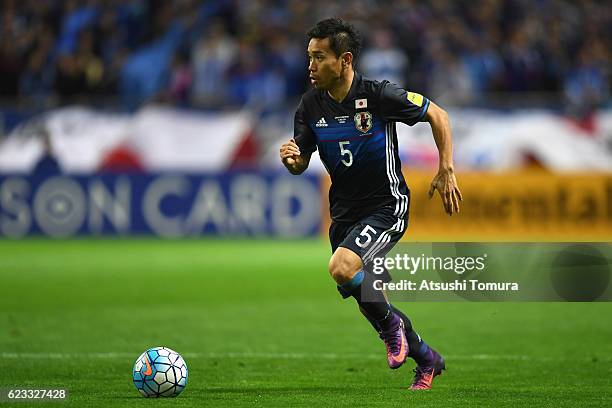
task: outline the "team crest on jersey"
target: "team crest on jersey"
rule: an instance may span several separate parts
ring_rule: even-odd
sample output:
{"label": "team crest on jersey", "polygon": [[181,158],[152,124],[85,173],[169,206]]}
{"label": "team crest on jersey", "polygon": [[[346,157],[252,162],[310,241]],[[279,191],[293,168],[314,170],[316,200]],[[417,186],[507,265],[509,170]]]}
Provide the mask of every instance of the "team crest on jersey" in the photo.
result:
{"label": "team crest on jersey", "polygon": [[372,116],[367,110],[362,112],[357,112],[354,117],[355,126],[359,130],[364,133],[368,132],[372,127]]}

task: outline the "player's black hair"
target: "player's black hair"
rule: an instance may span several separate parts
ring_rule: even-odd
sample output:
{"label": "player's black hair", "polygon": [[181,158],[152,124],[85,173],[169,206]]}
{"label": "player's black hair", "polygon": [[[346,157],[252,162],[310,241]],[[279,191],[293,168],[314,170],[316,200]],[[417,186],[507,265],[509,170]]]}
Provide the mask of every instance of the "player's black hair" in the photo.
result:
{"label": "player's black hair", "polygon": [[337,57],[346,52],[351,52],[353,56],[353,66],[357,59],[361,50],[362,42],[361,36],[354,26],[347,22],[339,18],[330,18],[320,21],[308,31],[307,35],[308,41],[314,38],[321,39],[329,38],[330,42],[330,47],[335,53]]}

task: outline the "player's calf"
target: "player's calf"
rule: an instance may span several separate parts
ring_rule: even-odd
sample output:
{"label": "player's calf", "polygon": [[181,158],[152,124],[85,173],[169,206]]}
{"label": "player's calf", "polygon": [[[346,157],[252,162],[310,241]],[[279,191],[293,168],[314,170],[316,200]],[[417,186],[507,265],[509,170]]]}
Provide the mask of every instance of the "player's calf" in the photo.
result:
{"label": "player's calf", "polygon": [[384,342],[387,350],[387,360],[390,368],[394,369],[399,367],[405,362],[409,349],[405,333],[404,324],[400,316],[393,312],[382,291],[374,289],[373,280],[371,274],[362,270],[362,262],[358,255],[346,248],[340,247],[335,252],[330,261],[329,270],[331,275],[338,284],[338,289],[343,298],[354,297],[363,313],[379,328],[379,335]]}

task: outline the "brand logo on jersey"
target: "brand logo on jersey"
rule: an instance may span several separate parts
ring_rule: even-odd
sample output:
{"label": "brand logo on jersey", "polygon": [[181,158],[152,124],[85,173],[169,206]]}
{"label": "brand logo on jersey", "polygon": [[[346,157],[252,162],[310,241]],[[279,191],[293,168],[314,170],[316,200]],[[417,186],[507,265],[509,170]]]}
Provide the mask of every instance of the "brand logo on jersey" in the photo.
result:
{"label": "brand logo on jersey", "polygon": [[354,117],[354,119],[355,125],[357,129],[364,133],[368,132],[372,127],[372,115],[367,111],[363,112],[357,112]]}
{"label": "brand logo on jersey", "polygon": [[316,123],[316,127],[327,127],[328,125],[324,118],[325,117],[321,117],[319,121]]}
{"label": "brand logo on jersey", "polygon": [[355,102],[355,109],[367,108],[367,99],[356,99]]}

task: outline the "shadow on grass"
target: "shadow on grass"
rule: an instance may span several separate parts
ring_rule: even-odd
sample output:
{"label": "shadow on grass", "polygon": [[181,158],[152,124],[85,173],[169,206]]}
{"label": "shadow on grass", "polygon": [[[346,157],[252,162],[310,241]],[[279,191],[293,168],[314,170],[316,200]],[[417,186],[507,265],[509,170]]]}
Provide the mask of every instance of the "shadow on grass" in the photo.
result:
{"label": "shadow on grass", "polygon": [[[383,390],[388,390],[388,387],[367,387],[357,386],[353,387],[341,386],[289,386],[287,387],[231,387],[190,389],[188,392],[177,397],[165,398],[159,398],[160,400],[173,399],[183,399],[200,398],[204,395],[209,394],[234,394],[259,395],[277,393],[331,393],[346,392],[352,389],[362,391],[365,389],[372,391]],[[133,395],[115,396],[114,399],[136,400],[147,399],[158,399],[156,398],[145,398],[137,394]]]}

